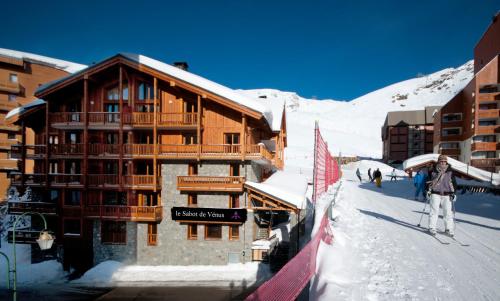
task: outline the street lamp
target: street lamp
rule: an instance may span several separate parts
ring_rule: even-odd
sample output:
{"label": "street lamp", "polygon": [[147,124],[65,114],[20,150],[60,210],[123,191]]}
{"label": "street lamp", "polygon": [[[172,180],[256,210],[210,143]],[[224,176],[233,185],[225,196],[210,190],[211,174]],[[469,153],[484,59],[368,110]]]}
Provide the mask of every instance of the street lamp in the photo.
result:
{"label": "street lamp", "polygon": [[43,219],[44,223],[44,230],[40,234],[39,238],[36,240],[41,250],[46,250],[51,248],[54,241],[55,237],[47,231],[47,223],[45,217],[41,214],[37,212],[27,212],[18,216],[15,221],[13,225],[13,267],[14,265],[13,272],[14,278],[13,287],[13,300],[16,301],[17,299],[17,277],[16,254],[16,244],[15,240],[16,236],[15,233],[17,224],[22,217],[29,214],[34,215],[34,214],[38,215]]}

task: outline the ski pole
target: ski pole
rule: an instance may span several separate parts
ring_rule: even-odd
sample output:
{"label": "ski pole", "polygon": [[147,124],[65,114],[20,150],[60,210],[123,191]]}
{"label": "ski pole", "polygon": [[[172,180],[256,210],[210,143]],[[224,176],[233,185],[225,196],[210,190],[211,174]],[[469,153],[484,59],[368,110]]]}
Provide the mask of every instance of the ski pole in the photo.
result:
{"label": "ski pole", "polygon": [[424,205],[424,209],[423,207],[419,222],[417,225],[419,227],[421,226],[421,222],[424,214],[425,212],[426,207],[429,202],[430,198],[428,195],[427,193],[426,202]]}

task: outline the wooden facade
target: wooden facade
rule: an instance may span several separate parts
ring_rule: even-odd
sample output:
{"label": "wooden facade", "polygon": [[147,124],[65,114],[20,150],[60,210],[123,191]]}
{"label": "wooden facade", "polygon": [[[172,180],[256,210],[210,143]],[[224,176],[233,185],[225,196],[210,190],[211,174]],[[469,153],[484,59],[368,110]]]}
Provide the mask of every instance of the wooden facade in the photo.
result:
{"label": "wooden facade", "polygon": [[[29,187],[37,194],[55,204],[59,215],[57,237],[66,250],[71,250],[67,260],[69,265],[78,251],[68,245],[76,241],[88,251],[92,243],[92,220],[151,223],[151,231],[164,217],[162,199],[162,164],[176,162],[197,165],[207,161],[224,162],[228,165],[228,176],[178,176],[176,189],[192,193],[201,192],[243,193],[244,176],[229,174],[230,164],[254,161],[271,168],[283,168],[283,150],[286,145],[286,132],[284,114],[281,129],[273,132],[262,113],[212,92],[120,55],[116,55],[77,74],[60,81],[38,92],[37,97],[46,100],[45,108],[18,120],[35,131],[34,144],[22,143],[12,148],[13,155],[22,160],[32,159],[36,162],[32,173],[24,170],[12,176],[12,183],[23,190]],[[155,233],[148,233],[148,245],[156,245],[158,239]],[[262,140],[273,141],[276,147],[272,152],[265,147]],[[76,228],[80,223],[79,234],[64,227]],[[105,237],[112,241],[117,237]],[[102,229],[104,235],[110,234]],[[108,225],[102,224],[104,230]],[[87,257],[92,254],[81,254]]]}

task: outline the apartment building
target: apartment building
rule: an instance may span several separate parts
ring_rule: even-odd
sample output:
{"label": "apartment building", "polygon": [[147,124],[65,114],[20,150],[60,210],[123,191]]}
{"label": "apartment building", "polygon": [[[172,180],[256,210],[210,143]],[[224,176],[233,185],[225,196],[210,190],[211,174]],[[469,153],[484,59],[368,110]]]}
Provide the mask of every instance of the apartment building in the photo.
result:
{"label": "apartment building", "polygon": [[[21,125],[12,125],[5,122],[5,116],[9,111],[26,104],[34,100],[34,91],[41,85],[69,74],[82,69],[86,66],[33,54],[0,48],[0,202],[5,199],[6,192],[10,184],[9,173],[18,170],[18,160],[10,158],[10,152],[11,146],[17,144],[21,141]],[[26,140],[33,144],[34,140],[33,131],[26,131]],[[33,164],[31,160],[27,164],[28,171],[33,169]]]}
{"label": "apartment building", "polygon": [[435,115],[434,152],[449,155],[463,162],[488,171],[496,172],[500,171],[500,82],[500,66],[499,62],[500,48],[500,14],[497,12],[490,25],[474,48],[474,78],[466,85],[464,89],[451,100]]}
{"label": "apartment building", "polygon": [[41,100],[20,112],[16,118],[35,132],[35,143],[29,146],[24,140],[12,150],[17,157],[35,160],[34,172],[23,171],[13,175],[13,184],[23,192],[29,187],[41,202],[9,203],[9,213],[16,214],[28,211],[44,212],[49,219],[49,228],[56,229],[57,245],[65,267],[83,270],[106,260],[147,265],[212,265],[252,261],[251,243],[265,233],[265,239],[272,221],[262,222],[278,211],[292,221],[291,228],[299,222],[300,209],[286,201],[255,190],[249,196],[244,187],[246,180],[258,184],[284,165],[283,152],[287,142],[284,102],[249,98],[233,90],[189,72],[141,55],[118,54],[56,82],[39,88],[35,94]]}
{"label": "apartment building", "polygon": [[433,115],[439,110],[440,106],[428,106],[424,110],[400,111],[389,112],[386,117],[382,130],[383,152],[383,162],[391,164],[400,164],[405,160],[414,156],[420,155],[433,152],[432,146],[433,144]]}

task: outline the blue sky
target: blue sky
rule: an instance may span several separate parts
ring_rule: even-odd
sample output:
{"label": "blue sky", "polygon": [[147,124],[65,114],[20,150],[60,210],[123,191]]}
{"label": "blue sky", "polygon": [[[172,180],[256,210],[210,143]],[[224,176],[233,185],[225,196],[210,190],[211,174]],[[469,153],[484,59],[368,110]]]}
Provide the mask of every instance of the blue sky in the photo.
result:
{"label": "blue sky", "polygon": [[500,8],[498,0],[463,1],[459,0],[381,1],[237,1],[193,1],[189,0],[177,1],[67,1],[8,1],[2,4],[3,11],[0,32],[0,47],[29,52],[86,64],[101,60],[118,52],[140,53],[165,62],[188,61],[191,72],[235,89],[273,88],[285,91],[293,91],[306,98],[349,100],[390,84],[449,67],[456,67],[473,58],[473,47],[491,22],[491,18]]}

